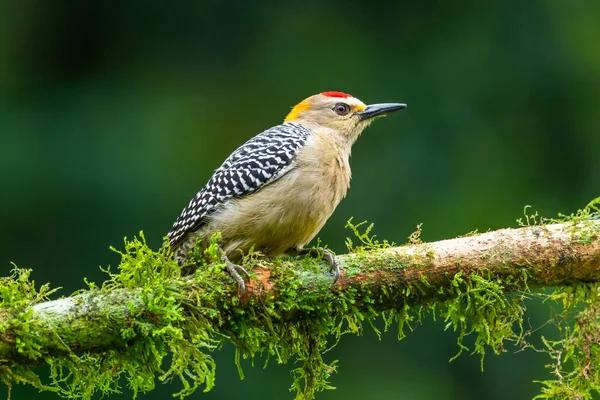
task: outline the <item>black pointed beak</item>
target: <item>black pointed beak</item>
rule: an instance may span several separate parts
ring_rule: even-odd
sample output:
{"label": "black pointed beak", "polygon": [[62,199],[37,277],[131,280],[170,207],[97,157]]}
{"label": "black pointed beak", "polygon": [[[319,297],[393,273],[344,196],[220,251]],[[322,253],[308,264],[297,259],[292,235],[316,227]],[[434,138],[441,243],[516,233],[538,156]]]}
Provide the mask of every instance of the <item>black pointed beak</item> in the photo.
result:
{"label": "black pointed beak", "polygon": [[368,105],[363,111],[355,113],[360,119],[362,121],[373,118],[379,116],[384,116],[392,112],[400,110],[406,107],[408,105],[401,103],[383,103],[379,104]]}

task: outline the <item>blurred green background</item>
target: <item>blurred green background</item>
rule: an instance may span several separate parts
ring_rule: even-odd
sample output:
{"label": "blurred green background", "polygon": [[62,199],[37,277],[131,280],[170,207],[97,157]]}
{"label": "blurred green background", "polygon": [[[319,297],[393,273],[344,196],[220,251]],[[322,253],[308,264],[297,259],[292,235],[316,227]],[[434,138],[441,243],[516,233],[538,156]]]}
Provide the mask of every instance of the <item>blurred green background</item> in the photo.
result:
{"label": "blurred green background", "polygon": [[[424,223],[423,240],[450,238],[470,231],[512,227],[527,203],[546,216],[575,211],[600,193],[600,144],[600,2],[580,1],[335,2],[245,1],[0,1],[0,233],[2,275],[8,274],[12,263],[34,270],[35,281],[63,287],[63,296],[84,286],[83,277],[100,283],[105,277],[98,267],[118,264],[118,256],[107,249],[142,231],[156,248],[181,210],[231,151],[256,133],[281,122],[291,106],[310,95],[327,90],[344,90],[368,102],[407,102],[408,109],[373,124],[356,143],[351,161],[354,175],[350,192],[319,236],[337,252],[344,252],[345,223],[350,217],[375,223],[378,236],[402,244],[418,223]],[[532,380],[547,378],[547,356],[529,351],[487,357],[483,374],[477,357],[466,355],[448,363],[457,350],[455,333],[443,331],[444,322],[427,321],[399,343],[392,331],[379,341],[368,327],[364,337],[346,337],[326,358],[341,360],[331,383],[339,389],[321,394],[320,399],[530,399],[541,387]],[[214,354],[218,364],[216,388],[206,394],[198,392],[193,399],[290,399],[291,365],[279,366],[272,362],[266,370],[245,361],[246,380],[240,381],[233,362],[233,349],[229,345]],[[527,322],[536,328],[549,318],[549,305],[530,302]],[[17,386],[12,398],[57,399],[56,395]],[[161,385],[140,399],[168,399],[178,386]]]}

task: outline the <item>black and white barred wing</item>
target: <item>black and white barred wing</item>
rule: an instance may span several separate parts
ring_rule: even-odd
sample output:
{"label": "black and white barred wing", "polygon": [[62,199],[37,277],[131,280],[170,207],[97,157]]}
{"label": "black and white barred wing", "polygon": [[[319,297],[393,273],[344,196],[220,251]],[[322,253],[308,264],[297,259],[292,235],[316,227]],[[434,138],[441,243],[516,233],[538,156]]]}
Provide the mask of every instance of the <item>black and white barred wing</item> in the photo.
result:
{"label": "black and white barred wing", "polygon": [[308,129],[298,124],[288,122],[269,129],[251,139],[234,151],[216,171],[203,189],[199,191],[177,219],[168,235],[172,249],[177,246],[185,237],[187,233],[196,231],[206,223],[207,217],[230,199],[246,196],[284,175],[293,167],[296,154],[304,145],[310,133]]}

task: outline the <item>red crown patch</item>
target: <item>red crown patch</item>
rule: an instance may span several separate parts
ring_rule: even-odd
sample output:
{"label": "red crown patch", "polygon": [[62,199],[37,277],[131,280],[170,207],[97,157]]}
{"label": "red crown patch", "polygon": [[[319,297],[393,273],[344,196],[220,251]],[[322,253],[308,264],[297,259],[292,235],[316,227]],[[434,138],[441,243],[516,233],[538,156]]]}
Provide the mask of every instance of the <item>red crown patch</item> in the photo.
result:
{"label": "red crown patch", "polygon": [[326,92],[322,92],[321,94],[327,97],[344,98],[353,97],[350,95],[342,92],[336,91],[328,91]]}

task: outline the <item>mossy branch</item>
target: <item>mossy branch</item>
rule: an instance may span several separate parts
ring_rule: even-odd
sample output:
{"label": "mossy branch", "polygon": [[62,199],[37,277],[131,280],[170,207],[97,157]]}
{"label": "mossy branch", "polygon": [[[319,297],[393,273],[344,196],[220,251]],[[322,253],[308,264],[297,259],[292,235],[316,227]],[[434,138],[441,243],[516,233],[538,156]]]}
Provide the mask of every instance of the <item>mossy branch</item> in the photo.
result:
{"label": "mossy branch", "polygon": [[[15,269],[13,276],[0,281],[0,378],[7,385],[24,382],[45,390],[54,390],[66,397],[89,398],[96,392],[112,393],[119,390],[119,377],[125,377],[134,392],[153,390],[156,378],[166,382],[177,376],[184,384],[179,397],[186,396],[203,384],[206,391],[213,387],[215,365],[209,353],[224,340],[231,340],[237,347],[238,359],[263,354],[283,364],[291,358],[304,362],[296,371],[293,386],[300,398],[312,399],[317,391],[330,388],[328,380],[336,365],[323,362],[322,355],[344,333],[361,333],[363,323],[382,317],[386,327],[398,323],[400,339],[413,320],[435,309],[460,334],[459,345],[463,350],[462,337],[473,332],[477,335],[474,351],[483,355],[486,347],[500,353],[503,341],[519,339],[523,310],[519,296],[504,295],[537,287],[577,285],[600,282],[600,220],[585,218],[558,224],[527,226],[517,229],[506,229],[436,242],[368,250],[358,249],[354,253],[337,256],[343,274],[333,288],[326,267],[316,260],[283,259],[270,261],[260,257],[250,257],[244,264],[253,274],[243,299],[238,297],[234,283],[218,266],[199,268],[193,276],[182,277],[178,266],[166,256],[148,249],[143,239],[126,242],[119,273],[110,273],[110,280],[100,287],[93,286],[70,297],[45,302],[49,288],[35,289],[27,271]],[[51,383],[42,383],[34,368],[42,363],[51,366]],[[567,386],[546,383],[545,393],[554,396]],[[586,391],[597,390],[600,377],[587,380]],[[165,368],[162,361],[167,353],[173,354],[171,365]]]}

